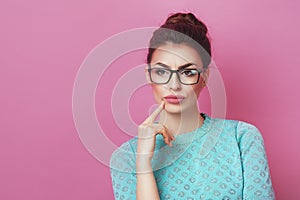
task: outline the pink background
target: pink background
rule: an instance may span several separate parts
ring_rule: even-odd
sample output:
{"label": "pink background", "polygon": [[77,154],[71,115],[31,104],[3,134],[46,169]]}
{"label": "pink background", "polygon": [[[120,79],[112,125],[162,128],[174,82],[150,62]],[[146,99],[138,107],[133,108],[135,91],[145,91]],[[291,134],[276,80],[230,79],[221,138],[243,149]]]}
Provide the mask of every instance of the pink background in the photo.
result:
{"label": "pink background", "polygon": [[[31,200],[46,199],[71,199],[75,200],[90,199],[113,199],[109,168],[99,162],[85,149],[78,136],[72,116],[72,92],[74,80],[83,60],[94,47],[112,35],[133,28],[160,25],[169,13],[180,11],[192,11],[208,25],[213,44],[213,57],[221,72],[225,83],[228,103],[227,118],[242,120],[255,124],[261,131],[265,141],[274,188],[278,199],[300,199],[300,157],[298,152],[300,148],[299,122],[300,116],[299,106],[300,96],[299,90],[300,58],[299,0],[253,0],[249,1],[231,0],[222,1],[210,0],[200,1],[166,0],[140,1],[136,0],[120,1],[105,0],[71,1],[5,0],[0,3],[0,56],[1,117],[0,122],[0,199],[26,199]],[[130,137],[121,133],[111,117],[104,118],[102,114],[110,110],[103,110],[107,102],[102,102],[102,97],[109,98],[111,88],[107,83],[104,90],[97,90],[96,105],[100,123],[104,124],[109,138],[118,145]],[[125,74],[131,65],[141,64],[145,59],[145,53],[141,51],[134,56],[125,58],[121,72]],[[134,106],[130,103],[130,110],[133,119],[138,122],[146,116],[148,108],[141,103]],[[133,95],[132,102],[142,101],[141,96],[152,99],[150,87],[142,87]],[[117,67],[112,69],[118,74]]]}

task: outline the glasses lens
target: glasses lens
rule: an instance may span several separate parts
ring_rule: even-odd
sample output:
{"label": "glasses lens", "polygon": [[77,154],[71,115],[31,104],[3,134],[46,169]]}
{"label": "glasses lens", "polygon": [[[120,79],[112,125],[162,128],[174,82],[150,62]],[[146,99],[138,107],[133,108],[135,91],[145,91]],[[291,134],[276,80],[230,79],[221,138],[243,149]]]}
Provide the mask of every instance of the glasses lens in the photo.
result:
{"label": "glasses lens", "polygon": [[199,76],[199,71],[196,69],[184,69],[180,71],[179,70],[179,75],[180,79],[183,84],[196,84],[198,82]]}
{"label": "glasses lens", "polygon": [[163,84],[163,83],[167,83],[171,74],[171,71],[166,69],[160,68],[152,68],[150,72],[151,78],[154,83]]}

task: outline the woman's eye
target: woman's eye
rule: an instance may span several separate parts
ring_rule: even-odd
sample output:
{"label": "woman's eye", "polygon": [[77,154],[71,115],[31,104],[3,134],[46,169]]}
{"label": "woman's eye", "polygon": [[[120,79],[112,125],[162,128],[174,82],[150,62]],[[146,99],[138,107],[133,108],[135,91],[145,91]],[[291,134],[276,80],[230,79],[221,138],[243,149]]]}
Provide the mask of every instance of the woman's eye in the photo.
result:
{"label": "woman's eye", "polygon": [[181,74],[185,76],[192,76],[197,75],[197,70],[190,69],[192,70],[185,70],[181,71]]}
{"label": "woman's eye", "polygon": [[155,73],[158,75],[162,76],[167,74],[167,71],[163,69],[159,69],[155,70]]}

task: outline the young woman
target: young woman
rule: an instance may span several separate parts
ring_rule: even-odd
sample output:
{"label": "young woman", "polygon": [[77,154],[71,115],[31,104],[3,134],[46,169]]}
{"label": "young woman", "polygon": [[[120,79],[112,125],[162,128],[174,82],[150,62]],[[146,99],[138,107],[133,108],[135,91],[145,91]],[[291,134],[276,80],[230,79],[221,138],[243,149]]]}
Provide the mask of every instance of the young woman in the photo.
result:
{"label": "young woman", "polygon": [[262,137],[257,128],[250,124],[239,121],[211,118],[207,115],[199,112],[197,105],[197,99],[208,78],[211,53],[210,41],[207,36],[207,27],[191,13],[178,13],[169,17],[163,25],[152,34],[147,58],[148,66],[145,70],[147,79],[152,87],[155,100],[159,105],[156,109],[138,128],[138,137],[127,142],[114,152],[111,158],[111,172],[115,199],[137,199],[141,200],[168,199],[275,199]]}

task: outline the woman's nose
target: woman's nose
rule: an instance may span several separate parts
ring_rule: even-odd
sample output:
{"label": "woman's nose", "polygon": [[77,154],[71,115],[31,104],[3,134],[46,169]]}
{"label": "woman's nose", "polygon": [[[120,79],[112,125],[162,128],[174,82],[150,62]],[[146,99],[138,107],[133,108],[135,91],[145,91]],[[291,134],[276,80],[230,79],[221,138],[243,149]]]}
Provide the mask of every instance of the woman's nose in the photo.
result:
{"label": "woman's nose", "polygon": [[180,83],[178,75],[175,73],[174,72],[171,76],[170,80],[168,84],[168,87],[173,90],[177,90],[181,88],[181,83]]}

